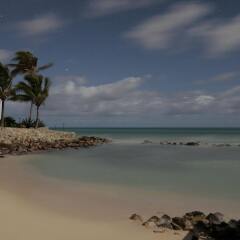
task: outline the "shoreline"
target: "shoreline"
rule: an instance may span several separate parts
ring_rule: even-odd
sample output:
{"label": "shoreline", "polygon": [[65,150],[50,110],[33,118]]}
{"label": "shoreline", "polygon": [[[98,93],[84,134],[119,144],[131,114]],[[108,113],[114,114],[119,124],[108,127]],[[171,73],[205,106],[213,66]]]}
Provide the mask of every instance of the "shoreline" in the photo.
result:
{"label": "shoreline", "polygon": [[[197,208],[206,212],[220,211],[226,214],[229,219],[236,217],[240,214],[237,203],[236,205],[214,200],[201,198],[194,196],[185,196],[169,192],[156,193],[152,192],[147,193],[142,189],[137,190],[125,189],[119,186],[96,183],[88,183],[52,178],[41,174],[25,162],[31,160],[31,155],[28,155],[29,159],[24,156],[9,156],[1,160],[0,179],[0,200],[2,207],[0,205],[0,211],[3,213],[0,218],[0,223],[3,228],[7,225],[4,218],[11,218],[12,224],[16,225],[22,221],[22,214],[24,214],[23,228],[15,229],[18,234],[25,232],[24,238],[17,238],[21,240],[37,238],[34,238],[36,232],[40,231],[38,227],[33,227],[34,231],[27,230],[27,226],[32,226],[32,221],[41,228],[44,233],[39,233],[39,237],[47,239],[53,238],[64,239],[68,233],[68,239],[83,238],[87,240],[97,239],[106,240],[111,240],[113,235],[116,240],[128,239],[151,240],[159,239],[165,240],[182,240],[189,232],[167,230],[163,233],[153,232],[151,228],[145,228],[137,223],[131,222],[129,219],[130,214],[136,212],[141,214],[145,219],[153,215],[161,213],[167,213],[171,216],[181,215],[185,212],[192,211]],[[9,231],[4,235],[6,240],[15,239],[16,235]],[[97,231],[96,236],[92,232],[93,228]],[[62,226],[59,222],[60,220],[65,223]],[[54,227],[47,227],[54,223]],[[74,231],[75,236],[70,235]]]}
{"label": "shoreline", "polygon": [[[211,197],[200,195],[192,195],[189,193],[163,190],[159,191],[150,189],[135,188],[117,184],[107,184],[99,182],[87,182],[69,179],[62,179],[48,176],[43,174],[26,162],[31,161],[31,155],[24,155],[20,156],[8,156],[0,161],[1,165],[0,174],[0,188],[4,189],[22,196],[26,200],[37,204],[42,203],[41,199],[46,194],[55,194],[59,197],[55,199],[63,199],[59,203],[59,208],[62,212],[66,200],[63,196],[75,196],[70,201],[72,205],[70,208],[76,206],[81,202],[86,205],[80,212],[90,216],[86,208],[90,204],[102,205],[106,208],[120,204],[120,209],[114,207],[114,209],[125,212],[125,217],[127,217],[135,211],[147,215],[153,214],[157,212],[161,212],[168,213],[172,215],[176,214],[180,215],[188,211],[192,211],[197,208],[202,211],[209,212],[214,211],[216,212],[221,211],[229,218],[237,218],[240,214],[240,210],[238,207],[238,202],[233,200],[211,196]],[[57,207],[51,196],[49,199],[49,211],[53,207]],[[71,214],[78,214],[75,210]],[[99,208],[100,212],[105,210]],[[93,211],[92,212],[93,216],[96,217]],[[43,205],[46,207],[46,201]],[[100,198],[101,201],[95,200]],[[92,198],[87,197],[92,195]],[[31,191],[30,195],[27,194]]]}

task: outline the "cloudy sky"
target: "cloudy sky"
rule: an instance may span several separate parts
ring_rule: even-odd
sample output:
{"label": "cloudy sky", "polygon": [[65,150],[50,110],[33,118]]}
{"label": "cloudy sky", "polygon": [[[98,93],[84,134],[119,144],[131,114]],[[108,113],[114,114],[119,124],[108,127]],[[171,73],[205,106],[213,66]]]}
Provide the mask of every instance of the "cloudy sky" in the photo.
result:
{"label": "cloudy sky", "polygon": [[[30,50],[39,57],[41,63],[54,62],[54,67],[44,72],[53,82],[50,96],[46,104],[41,111],[41,118],[51,126],[86,126],[115,126],[119,127],[130,126],[160,126],[164,127],[181,126],[203,126],[229,127],[240,126],[240,1],[234,0],[125,0],[2,0],[0,11],[0,61],[7,64],[16,50]],[[8,102],[6,107],[7,115],[11,115],[17,118],[24,118],[29,110],[29,105]]]}

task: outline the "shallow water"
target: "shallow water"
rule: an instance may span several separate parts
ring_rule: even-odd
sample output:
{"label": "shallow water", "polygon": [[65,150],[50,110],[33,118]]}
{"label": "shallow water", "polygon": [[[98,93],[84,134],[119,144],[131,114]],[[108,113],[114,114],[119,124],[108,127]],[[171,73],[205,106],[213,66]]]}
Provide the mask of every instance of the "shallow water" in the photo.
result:
{"label": "shallow water", "polygon": [[27,163],[32,166],[43,175],[63,180],[72,180],[85,183],[89,183],[120,186],[125,188],[140,189],[145,191],[166,192],[170,192],[205,197],[235,201],[240,201],[240,192],[238,184],[239,180],[240,164],[240,149],[236,148],[220,148],[182,147],[134,144],[111,144],[92,149],[72,150],[61,152],[54,152],[35,156],[30,158]]}
{"label": "shallow water", "polygon": [[[140,212],[153,213],[159,209],[165,212],[175,214],[181,214],[185,211],[195,210],[216,211],[222,211],[230,216],[238,217],[240,213],[239,203],[240,197],[239,183],[240,161],[240,147],[222,147],[200,146],[196,147],[180,146],[164,146],[159,144],[160,139],[163,139],[163,132],[157,129],[154,134],[152,128],[149,133],[146,129],[134,130],[107,129],[92,129],[88,130],[74,129],[81,135],[107,136],[112,139],[113,143],[87,149],[56,151],[18,157],[11,159],[4,159],[0,161],[2,173],[1,183],[9,181],[14,186],[13,190],[20,190],[20,194],[36,204],[43,205],[49,209],[57,209],[65,214],[70,212],[75,213],[79,212],[79,216],[89,216],[89,205],[93,213],[93,219],[107,213],[111,219],[113,211],[124,219],[135,210]],[[234,143],[238,145],[239,134],[231,129],[214,133],[218,137],[213,138],[213,133],[217,130],[211,130],[209,137],[205,129],[203,134],[204,139],[217,140],[235,139]],[[187,134],[182,130],[178,133],[164,134],[170,138],[178,137],[179,141],[184,141],[190,136],[198,141],[199,129]],[[155,140],[153,144],[142,144],[144,139]],[[12,168],[11,177],[3,173],[9,173]],[[82,208],[78,208],[81,201]],[[134,136],[133,132],[137,132]]]}

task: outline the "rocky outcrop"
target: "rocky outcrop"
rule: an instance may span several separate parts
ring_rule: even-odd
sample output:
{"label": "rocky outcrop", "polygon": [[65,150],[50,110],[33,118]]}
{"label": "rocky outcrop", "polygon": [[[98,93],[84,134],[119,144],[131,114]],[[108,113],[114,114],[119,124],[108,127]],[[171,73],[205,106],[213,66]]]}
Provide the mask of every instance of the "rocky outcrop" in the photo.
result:
{"label": "rocky outcrop", "polygon": [[[182,217],[175,217],[171,218],[171,217],[165,214],[161,217],[157,216],[152,216],[146,221],[141,224],[145,227],[150,228],[153,232],[157,233],[161,233],[163,229],[167,229],[177,231],[188,231],[187,237],[183,239],[194,240],[206,239],[211,240],[240,240],[240,220],[235,220],[225,221],[223,213],[210,213],[206,216],[203,212],[197,211],[187,213]],[[135,221],[139,219],[144,219],[140,215],[137,214],[133,215],[139,217],[130,217],[131,220]]]}
{"label": "rocky outcrop", "polygon": [[155,142],[147,139],[143,141],[142,144],[159,144],[163,146],[179,146],[196,147],[204,146],[207,147],[240,147],[240,144],[236,144],[220,143],[222,144],[211,143],[196,141],[184,141],[186,142],[180,141],[165,141]]}
{"label": "rocky outcrop", "polygon": [[170,145],[177,146],[175,145],[186,146],[200,146],[200,142],[196,142],[192,141],[188,142],[172,142],[168,141],[166,142],[160,142],[160,145]]}
{"label": "rocky outcrop", "polygon": [[0,130],[0,158],[7,154],[16,155],[29,153],[49,150],[53,149],[57,149],[59,150],[69,148],[77,149],[80,148],[86,148],[95,146],[109,142],[109,140],[103,138],[82,136],[81,138],[74,133],[57,131],[50,130],[45,128],[39,129],[23,129],[5,128]]}

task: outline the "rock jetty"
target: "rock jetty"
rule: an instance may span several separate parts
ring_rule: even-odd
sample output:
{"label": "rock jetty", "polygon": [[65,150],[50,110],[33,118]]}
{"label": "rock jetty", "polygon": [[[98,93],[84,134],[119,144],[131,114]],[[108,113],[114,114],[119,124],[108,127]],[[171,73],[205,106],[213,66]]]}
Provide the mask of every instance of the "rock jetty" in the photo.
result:
{"label": "rock jetty", "polygon": [[54,149],[61,149],[72,148],[77,149],[82,147],[86,148],[95,146],[109,142],[109,140],[103,138],[95,137],[79,136],[76,134],[71,132],[67,132],[51,130],[47,128],[32,129],[10,128],[0,128],[0,157],[3,157],[5,155],[17,155],[36,152],[49,150]]}
{"label": "rock jetty", "polygon": [[161,233],[165,229],[176,231],[188,231],[187,236],[183,239],[192,240],[204,240],[202,239],[211,240],[240,240],[240,220],[233,219],[229,221],[227,221],[222,213],[212,213],[206,214],[202,212],[198,211],[194,211],[187,213],[181,217],[171,217],[165,214],[161,216],[151,216],[148,220],[144,221],[142,217],[136,213],[130,216],[130,220],[135,221],[139,223],[143,226],[150,229],[155,233]]}

